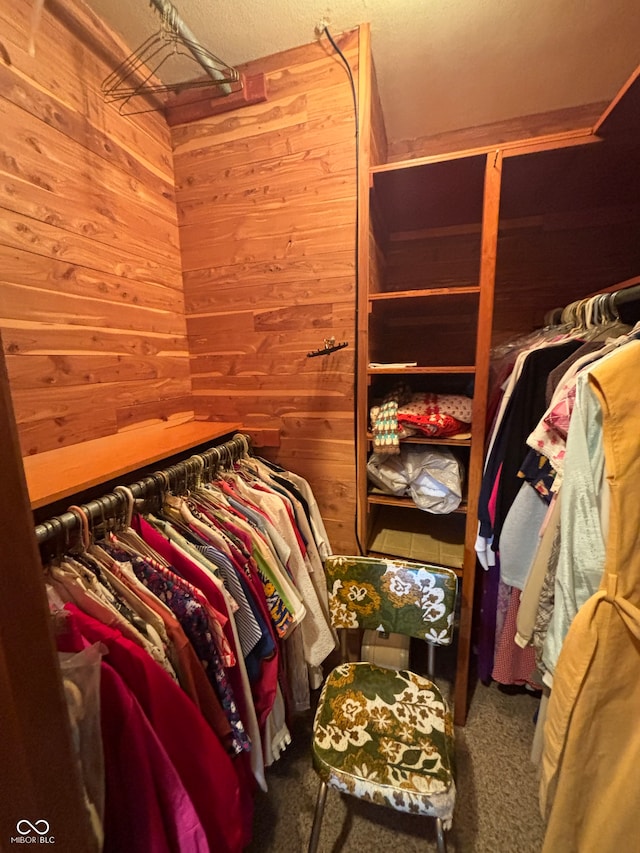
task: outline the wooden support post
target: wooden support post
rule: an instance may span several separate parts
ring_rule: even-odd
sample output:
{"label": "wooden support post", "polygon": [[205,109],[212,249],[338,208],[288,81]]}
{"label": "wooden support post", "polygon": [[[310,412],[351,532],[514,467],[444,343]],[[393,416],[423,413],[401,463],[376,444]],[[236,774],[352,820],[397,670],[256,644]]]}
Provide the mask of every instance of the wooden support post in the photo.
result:
{"label": "wooden support post", "polygon": [[37,548],[2,347],[0,339],[0,469],[2,473],[2,487],[0,491],[0,743],[0,766],[2,770],[2,807],[0,811],[0,849],[8,850],[13,837],[22,838],[16,824],[27,820],[40,831],[47,823],[46,838],[55,837],[56,849],[81,853],[98,849],[83,800],[77,763],[73,754],[68,716],[51,629],[42,568]]}
{"label": "wooden support post", "polygon": [[492,326],[502,166],[502,152],[498,150],[487,155],[484,190],[479,301],[476,344],[474,396],[472,414],[472,441],[470,453],[468,495],[469,511],[467,517],[463,570],[460,626],[458,633],[458,651],[454,700],[454,722],[458,725],[465,725],[469,701],[469,674],[476,565],[477,508],[482,478]]}

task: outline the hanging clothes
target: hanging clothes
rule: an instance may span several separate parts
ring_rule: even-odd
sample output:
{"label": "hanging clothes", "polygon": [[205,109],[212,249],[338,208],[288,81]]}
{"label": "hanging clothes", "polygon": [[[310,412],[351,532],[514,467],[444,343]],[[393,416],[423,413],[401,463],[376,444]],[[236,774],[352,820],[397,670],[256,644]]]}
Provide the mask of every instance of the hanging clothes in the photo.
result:
{"label": "hanging clothes", "polygon": [[637,737],[636,711],[640,703],[640,502],[637,498],[640,469],[638,438],[640,431],[640,393],[636,379],[640,365],[640,341],[633,341],[592,368],[589,383],[602,409],[604,453],[610,490],[610,518],[604,573],[598,591],[580,608],[569,629],[558,660],[548,709],[542,767],[541,804],[544,811],[551,807],[544,845],[544,853],[607,853],[629,849],[630,840],[637,836],[636,806],[640,795],[640,742]]}
{"label": "hanging clothes", "polygon": [[85,542],[49,568],[49,595],[55,610],[66,615],[58,640],[60,650],[76,653],[91,643],[107,652],[99,666],[103,715],[100,720],[105,751],[104,782],[106,792],[103,827],[99,808],[94,810],[98,838],[104,829],[105,850],[162,853],[203,853],[212,849],[239,853],[250,841],[255,786],[267,789],[265,772],[291,741],[286,716],[309,707],[311,686],[315,686],[326,654],[336,646],[330,625],[322,555],[330,554],[330,545],[311,488],[303,478],[250,456],[236,462],[210,482],[198,482],[187,495],[166,495],[152,513],[134,515],[93,543]]}

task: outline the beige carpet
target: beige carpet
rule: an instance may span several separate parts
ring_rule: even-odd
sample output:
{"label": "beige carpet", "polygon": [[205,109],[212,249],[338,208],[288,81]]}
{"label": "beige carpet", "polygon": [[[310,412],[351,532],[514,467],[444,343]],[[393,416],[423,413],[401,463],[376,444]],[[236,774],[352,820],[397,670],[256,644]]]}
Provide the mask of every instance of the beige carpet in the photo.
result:
{"label": "beige carpet", "polygon": [[[449,853],[540,853],[545,828],[538,812],[535,770],[528,759],[534,730],[533,716],[539,702],[531,695],[505,695],[494,685],[487,687],[480,684],[476,687],[466,727],[456,729],[457,775],[458,794],[453,828],[447,839]],[[317,778],[312,769],[309,751],[312,718],[310,714],[296,720],[292,733],[293,743],[279,761],[267,773],[269,792],[257,796],[253,841],[249,853],[301,853],[306,850],[310,833],[317,789]],[[398,851],[402,853],[425,853],[436,850],[432,821],[398,813],[343,796],[329,790],[319,849],[320,853],[363,853],[371,851]]]}

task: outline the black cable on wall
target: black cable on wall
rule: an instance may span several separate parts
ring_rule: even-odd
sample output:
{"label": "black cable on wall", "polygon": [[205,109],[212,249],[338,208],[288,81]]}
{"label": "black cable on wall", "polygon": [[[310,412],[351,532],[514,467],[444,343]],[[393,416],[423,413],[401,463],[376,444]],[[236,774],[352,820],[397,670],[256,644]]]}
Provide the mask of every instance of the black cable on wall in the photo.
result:
{"label": "black cable on wall", "polygon": [[[359,326],[359,221],[360,217],[359,182],[360,163],[359,150],[359,113],[357,93],[351,67],[343,52],[337,44],[326,26],[323,30],[334,49],[341,59],[346,69],[351,87],[354,107],[356,152],[355,153],[356,177],[356,206],[355,229],[355,332],[354,337],[355,359],[353,405],[354,445],[355,471],[357,490],[359,468],[358,457],[358,412],[357,408],[358,400]],[[354,530],[356,543],[360,554],[364,555],[364,550],[360,541],[358,530],[358,498],[356,493],[356,508],[354,518]]]}

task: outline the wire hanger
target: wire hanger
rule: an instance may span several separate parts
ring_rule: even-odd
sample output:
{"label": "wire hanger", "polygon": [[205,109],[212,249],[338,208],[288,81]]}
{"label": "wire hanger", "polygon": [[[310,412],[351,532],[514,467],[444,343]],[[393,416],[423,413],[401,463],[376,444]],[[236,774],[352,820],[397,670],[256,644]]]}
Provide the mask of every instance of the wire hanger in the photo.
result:
{"label": "wire hanger", "polygon": [[[226,95],[231,93],[231,83],[242,87],[239,73],[201,45],[181,18],[176,8],[167,0],[151,0],[162,15],[161,29],[148,38],[119,65],[102,83],[103,96],[108,103],[119,102],[118,110],[123,116],[164,109],[164,102],[155,96],[171,92],[218,85]],[[201,71],[205,70],[206,76],[185,80],[184,60],[195,62]],[[177,60],[175,73],[179,72],[182,79],[178,81],[170,81],[166,65],[171,60]],[[167,73],[165,81],[159,77],[161,71]]]}

